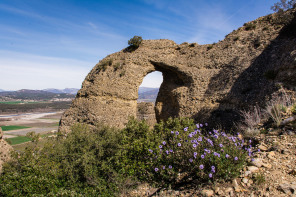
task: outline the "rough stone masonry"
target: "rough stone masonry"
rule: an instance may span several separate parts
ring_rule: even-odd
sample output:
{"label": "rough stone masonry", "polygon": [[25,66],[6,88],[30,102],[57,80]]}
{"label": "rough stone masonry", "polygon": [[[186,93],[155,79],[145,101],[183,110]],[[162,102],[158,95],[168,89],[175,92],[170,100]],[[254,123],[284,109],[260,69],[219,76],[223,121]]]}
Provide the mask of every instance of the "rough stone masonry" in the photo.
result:
{"label": "rough stone masonry", "polygon": [[204,45],[184,43],[179,45],[170,40],[144,40],[138,49],[132,51],[127,48],[119,52],[109,55],[97,64],[86,77],[70,109],[64,113],[60,122],[60,130],[67,132],[75,122],[84,123],[94,126],[101,123],[122,128],[131,116],[136,117],[137,109],[138,88],[146,75],[154,71],[160,71],[163,75],[163,81],[155,105],[156,120],[164,120],[170,117],[191,117],[200,122],[208,121],[208,123],[214,125],[231,126],[233,122],[239,120],[239,110],[249,108],[257,104],[263,106],[270,97],[279,90],[277,84],[282,83],[284,87],[295,92],[296,80],[296,18],[294,9],[283,14],[292,18],[287,25],[278,14],[272,14],[247,23],[243,26],[227,35],[224,40],[217,43]]}

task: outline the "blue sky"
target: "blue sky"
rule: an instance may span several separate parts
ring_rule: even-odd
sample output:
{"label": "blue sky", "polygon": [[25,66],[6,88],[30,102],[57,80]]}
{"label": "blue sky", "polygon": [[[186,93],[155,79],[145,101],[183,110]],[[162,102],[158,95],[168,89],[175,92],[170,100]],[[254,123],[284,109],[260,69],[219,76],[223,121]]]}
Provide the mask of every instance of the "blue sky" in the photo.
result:
{"label": "blue sky", "polygon": [[[223,40],[225,36],[245,23],[272,12],[269,8],[278,0],[252,0],[246,1],[234,0],[118,0],[6,0],[0,0],[0,89],[11,90],[25,89],[66,88],[80,88],[85,77],[95,64],[107,55],[119,51],[127,46],[127,41],[136,34],[146,39],[170,39],[179,44],[183,42],[196,42],[200,44],[206,44]],[[151,87],[159,86],[162,80],[161,72],[145,78],[142,86]]]}

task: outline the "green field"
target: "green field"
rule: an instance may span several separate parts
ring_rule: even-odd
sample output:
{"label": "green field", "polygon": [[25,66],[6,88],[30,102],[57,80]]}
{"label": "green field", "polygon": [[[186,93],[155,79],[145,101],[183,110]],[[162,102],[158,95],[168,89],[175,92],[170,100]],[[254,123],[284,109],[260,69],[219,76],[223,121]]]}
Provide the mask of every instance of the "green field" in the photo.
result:
{"label": "green field", "polygon": [[22,143],[31,141],[31,138],[23,136],[16,136],[18,137],[9,138],[5,140],[7,141],[12,145],[20,144]]}
{"label": "green field", "polygon": [[31,127],[21,126],[14,125],[11,125],[7,126],[1,126],[2,130],[5,131],[15,130],[29,128]]}
{"label": "green field", "polygon": [[24,102],[21,101],[1,101],[0,103],[3,104],[19,104]]}

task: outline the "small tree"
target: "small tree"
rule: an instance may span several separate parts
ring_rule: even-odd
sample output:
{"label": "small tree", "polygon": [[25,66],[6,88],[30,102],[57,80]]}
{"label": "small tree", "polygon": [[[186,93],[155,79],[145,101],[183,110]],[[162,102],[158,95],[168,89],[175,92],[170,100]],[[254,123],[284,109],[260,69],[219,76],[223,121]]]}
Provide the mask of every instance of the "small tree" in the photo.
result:
{"label": "small tree", "polygon": [[284,0],[280,0],[280,2],[275,3],[271,8],[273,11],[278,12],[282,12],[292,8],[296,5],[296,0],[288,0],[290,1]]}
{"label": "small tree", "polygon": [[130,46],[131,47],[135,49],[139,47],[142,41],[143,40],[141,36],[135,36],[129,40],[128,43]]}

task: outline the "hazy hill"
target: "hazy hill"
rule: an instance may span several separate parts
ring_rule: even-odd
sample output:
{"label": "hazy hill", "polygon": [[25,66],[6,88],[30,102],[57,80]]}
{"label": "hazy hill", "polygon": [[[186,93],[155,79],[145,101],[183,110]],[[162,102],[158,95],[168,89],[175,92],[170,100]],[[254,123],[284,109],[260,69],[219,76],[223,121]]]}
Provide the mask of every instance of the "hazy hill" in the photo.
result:
{"label": "hazy hill", "polygon": [[22,90],[6,92],[0,92],[0,99],[3,100],[48,100],[56,98],[59,99],[68,98],[72,98],[76,97],[72,94],[62,93],[57,94],[41,90],[34,90],[22,89]]}
{"label": "hazy hill", "polygon": [[63,93],[72,94],[76,95],[79,89],[73,88],[58,89],[49,88],[47,89],[42,90],[45,91],[53,93]]}
{"label": "hazy hill", "polygon": [[137,99],[142,100],[155,101],[157,97],[159,90],[159,88],[148,88],[144,90],[147,90],[143,92],[143,89],[141,93],[140,91],[139,89],[139,95],[138,93],[139,98]]}
{"label": "hazy hill", "polygon": [[159,88],[143,87],[139,87],[138,93],[141,94],[145,92],[152,91],[157,89],[158,91]]}

